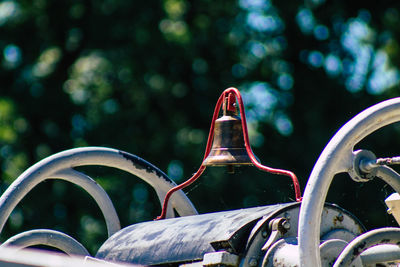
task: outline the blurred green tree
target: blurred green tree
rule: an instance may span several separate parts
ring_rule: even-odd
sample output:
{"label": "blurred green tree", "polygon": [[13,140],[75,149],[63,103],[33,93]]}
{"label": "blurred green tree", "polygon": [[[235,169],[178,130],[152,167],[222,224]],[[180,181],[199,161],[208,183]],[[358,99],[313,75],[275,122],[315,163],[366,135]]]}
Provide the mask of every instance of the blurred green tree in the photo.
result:
{"label": "blurred green tree", "polygon": [[[0,137],[1,185],[2,192],[24,170],[44,157],[68,148],[90,145],[113,147],[133,153],[155,164],[177,182],[183,181],[200,166],[214,105],[223,89],[232,86],[239,88],[244,96],[252,145],[261,162],[274,167],[290,169],[297,173],[303,188],[314,163],[325,145],[337,129],[358,112],[381,100],[399,95],[399,3],[391,1],[380,4],[369,2],[309,0],[298,1],[244,0],[197,1],[177,0],[143,1],[104,0],[92,1],[6,0],[0,2]],[[99,211],[83,192],[63,182],[45,182],[28,195],[14,212],[1,237],[2,241],[19,231],[40,227],[59,229],[77,237],[93,253],[107,236]],[[249,168],[243,168],[231,178],[218,168],[210,168],[196,184],[186,191],[201,212],[266,204],[294,200],[288,179],[264,174]],[[121,173],[103,169],[93,171],[93,176],[110,194],[120,214],[123,226],[153,218],[161,211],[153,192],[144,184]],[[339,179],[328,198],[353,212],[371,227],[391,222],[381,201],[391,190],[380,183],[359,186],[348,179]],[[398,140],[399,128],[380,132],[385,138],[369,138],[369,144],[382,156],[397,155],[400,145]],[[369,198],[374,193],[380,201]],[[356,198],[369,199],[361,203]]]}

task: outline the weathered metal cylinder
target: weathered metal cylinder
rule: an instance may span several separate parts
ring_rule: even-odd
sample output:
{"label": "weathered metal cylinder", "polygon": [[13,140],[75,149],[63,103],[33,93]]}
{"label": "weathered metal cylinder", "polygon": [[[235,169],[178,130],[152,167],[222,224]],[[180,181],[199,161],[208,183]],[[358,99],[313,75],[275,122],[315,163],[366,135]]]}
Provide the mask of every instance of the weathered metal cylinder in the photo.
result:
{"label": "weathered metal cylinder", "polygon": [[244,142],[242,125],[240,117],[233,115],[224,115],[215,121],[215,125],[214,132],[212,148],[207,158],[204,160],[203,165],[208,166],[215,166],[238,165],[252,165],[251,160],[247,153]]}

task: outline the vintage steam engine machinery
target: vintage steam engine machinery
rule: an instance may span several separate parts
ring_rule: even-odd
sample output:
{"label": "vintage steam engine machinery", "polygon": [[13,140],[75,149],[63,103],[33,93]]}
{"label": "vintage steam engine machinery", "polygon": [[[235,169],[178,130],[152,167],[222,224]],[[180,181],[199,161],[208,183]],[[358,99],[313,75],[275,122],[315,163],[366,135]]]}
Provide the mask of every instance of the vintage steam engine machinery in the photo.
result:
{"label": "vintage steam engine machinery", "polygon": [[[246,120],[242,98],[238,90],[234,88],[227,88],[217,102],[213,117],[204,158],[199,170],[186,182],[177,185],[155,166],[134,155],[114,149],[99,147],[85,147],[64,151],[42,160],[22,173],[0,197],[0,231],[2,230],[10,214],[22,198],[39,183],[47,179],[62,179],[80,186],[92,196],[104,215],[108,232],[108,238],[95,255],[91,255],[77,240],[61,232],[47,229],[31,230],[10,238],[0,246],[0,266],[123,266],[128,265],[185,266],[311,266],[397,266],[400,261],[400,228],[390,227],[368,230],[349,212],[335,205],[324,203],[334,175],[346,172],[355,182],[367,182],[376,177],[381,179],[393,188],[395,192],[400,192],[400,175],[390,165],[400,163],[400,157],[378,158],[369,150],[354,150],[355,145],[365,137],[382,127],[400,121],[400,98],[391,99],[370,107],[353,118],[338,131],[325,148],[314,167],[302,196],[297,178],[292,172],[268,167],[261,164],[251,150],[248,138]],[[253,165],[260,170],[290,177],[294,186],[296,202],[211,213],[199,215],[191,202],[181,189],[198,179],[207,166],[229,166],[244,165]],[[122,229],[115,208],[104,190],[92,178],[74,168],[86,165],[101,165],[121,169],[142,179],[153,187],[162,205],[162,213],[156,220],[134,224]],[[400,195],[394,192],[385,200],[389,210],[400,223]],[[36,245],[44,245],[56,248],[65,253],[61,254],[23,249]],[[223,116],[218,118],[222,106]]]}

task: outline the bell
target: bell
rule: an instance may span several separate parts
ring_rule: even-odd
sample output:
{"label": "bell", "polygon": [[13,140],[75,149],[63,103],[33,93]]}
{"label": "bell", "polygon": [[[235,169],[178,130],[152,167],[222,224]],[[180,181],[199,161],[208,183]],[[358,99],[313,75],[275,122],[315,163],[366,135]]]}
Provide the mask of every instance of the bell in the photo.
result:
{"label": "bell", "polygon": [[236,116],[235,114],[226,112],[224,110],[224,115],[215,121],[214,135],[213,140],[212,148],[209,154],[202,164],[205,166],[225,166],[246,165],[252,165],[251,160],[247,153],[244,142],[242,126],[240,117]]}

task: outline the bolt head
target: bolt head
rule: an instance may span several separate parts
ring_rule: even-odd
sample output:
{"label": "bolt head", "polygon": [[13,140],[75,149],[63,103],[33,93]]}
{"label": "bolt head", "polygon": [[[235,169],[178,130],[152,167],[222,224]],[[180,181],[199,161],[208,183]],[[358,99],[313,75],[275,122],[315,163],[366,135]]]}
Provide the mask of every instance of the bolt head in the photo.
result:
{"label": "bolt head", "polygon": [[289,222],[288,221],[284,221],[282,225],[285,230],[289,230],[291,226]]}

